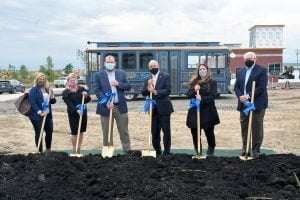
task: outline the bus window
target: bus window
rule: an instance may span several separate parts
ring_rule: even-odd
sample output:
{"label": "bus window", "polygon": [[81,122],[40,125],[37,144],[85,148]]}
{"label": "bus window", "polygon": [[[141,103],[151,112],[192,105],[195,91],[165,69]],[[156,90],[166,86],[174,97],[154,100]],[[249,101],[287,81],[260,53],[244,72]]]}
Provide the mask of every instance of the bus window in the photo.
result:
{"label": "bus window", "polygon": [[151,60],[155,59],[154,58],[154,57],[153,53],[140,53],[139,67],[142,69],[148,69],[148,64],[150,61]]}
{"label": "bus window", "polygon": [[98,71],[98,65],[97,60],[98,62],[97,58],[98,60],[98,54],[96,53],[90,53],[90,58],[89,63],[90,61],[89,65],[90,63],[89,70],[92,71]]}
{"label": "bus window", "polygon": [[118,60],[119,62],[119,57],[118,53],[106,53],[104,58],[104,60],[106,56],[111,55],[115,58],[116,65],[115,68],[118,69],[119,69],[119,64]]}
{"label": "bus window", "polygon": [[217,67],[220,68],[225,68],[226,64],[225,54],[220,54],[216,57],[218,58]]}
{"label": "bus window", "polygon": [[194,53],[190,53],[192,54],[188,54],[188,68],[198,68],[196,67],[200,64],[205,64],[206,62],[206,57],[205,55],[201,55]]}
{"label": "bus window", "polygon": [[122,68],[125,69],[136,69],[136,54],[134,53],[124,53],[122,56]]}
{"label": "bus window", "polygon": [[208,67],[212,68],[216,68],[216,56],[213,54],[208,54],[207,59],[207,63]]}

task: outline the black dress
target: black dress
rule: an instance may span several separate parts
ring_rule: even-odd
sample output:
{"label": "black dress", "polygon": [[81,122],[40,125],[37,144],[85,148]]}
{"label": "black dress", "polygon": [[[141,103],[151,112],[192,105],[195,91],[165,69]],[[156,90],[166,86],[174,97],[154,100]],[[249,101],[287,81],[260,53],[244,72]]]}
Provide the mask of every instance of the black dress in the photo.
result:
{"label": "black dress", "polygon": [[[201,83],[200,88],[201,88],[199,92],[201,96],[201,103],[200,108],[201,106],[200,112],[201,122],[200,124],[201,128],[205,129],[212,126],[217,124],[220,123],[219,117],[217,111],[215,104],[215,99],[217,95],[217,85],[216,81],[212,80],[210,80],[206,83]],[[190,109],[189,108],[188,112],[186,124],[189,128],[197,128],[197,110],[195,107]],[[196,92],[194,89],[190,89],[187,93],[188,98],[195,98]]]}
{"label": "black dress", "polygon": [[[77,113],[77,109],[76,107],[77,105],[82,103],[82,92],[84,91],[88,92],[87,91],[85,88],[78,86],[78,88],[77,92],[72,92],[68,89],[65,89],[63,92],[62,98],[67,105],[67,109],[69,121],[71,132],[72,135],[77,135],[77,133],[79,122],[80,115]],[[86,132],[87,122],[87,110],[85,110],[82,117],[81,132]],[[84,101],[85,104],[89,102],[91,99],[89,95],[88,94]]]}

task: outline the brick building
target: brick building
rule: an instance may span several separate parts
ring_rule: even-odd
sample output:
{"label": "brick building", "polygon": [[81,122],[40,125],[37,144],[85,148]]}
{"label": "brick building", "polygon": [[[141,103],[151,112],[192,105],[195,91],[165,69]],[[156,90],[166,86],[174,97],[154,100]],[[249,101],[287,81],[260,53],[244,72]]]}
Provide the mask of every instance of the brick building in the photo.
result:
{"label": "brick building", "polygon": [[257,63],[267,68],[268,68],[269,75],[278,75],[283,72],[283,48],[231,48],[232,52],[235,54],[235,58],[230,58],[230,70],[231,74],[235,74],[236,73],[236,69],[245,66],[244,63],[243,57],[244,53],[248,52],[249,51],[255,52],[257,56]]}

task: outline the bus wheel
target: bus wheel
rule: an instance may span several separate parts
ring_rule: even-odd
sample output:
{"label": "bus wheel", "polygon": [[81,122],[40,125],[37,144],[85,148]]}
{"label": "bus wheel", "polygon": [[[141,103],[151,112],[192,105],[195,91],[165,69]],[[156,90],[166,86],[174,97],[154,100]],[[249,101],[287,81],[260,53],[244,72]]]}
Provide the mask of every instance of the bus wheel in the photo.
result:
{"label": "bus wheel", "polygon": [[135,100],[136,99],[138,95],[136,94],[125,94],[125,99],[129,101]]}

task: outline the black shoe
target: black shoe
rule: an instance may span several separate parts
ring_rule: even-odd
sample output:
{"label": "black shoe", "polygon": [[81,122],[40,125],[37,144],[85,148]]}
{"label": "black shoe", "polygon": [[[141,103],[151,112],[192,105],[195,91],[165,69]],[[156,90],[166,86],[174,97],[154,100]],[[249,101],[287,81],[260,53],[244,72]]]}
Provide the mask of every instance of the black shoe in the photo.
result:
{"label": "black shoe", "polygon": [[164,150],[163,155],[170,155],[172,154],[168,151],[165,151]]}
{"label": "black shoe", "polygon": [[[246,156],[246,152],[243,152],[239,155],[242,156]],[[248,153],[248,157],[252,156],[250,155],[252,154]]]}
{"label": "black shoe", "polygon": [[206,154],[206,156],[214,156],[214,152],[215,148],[213,147],[208,147]]}

